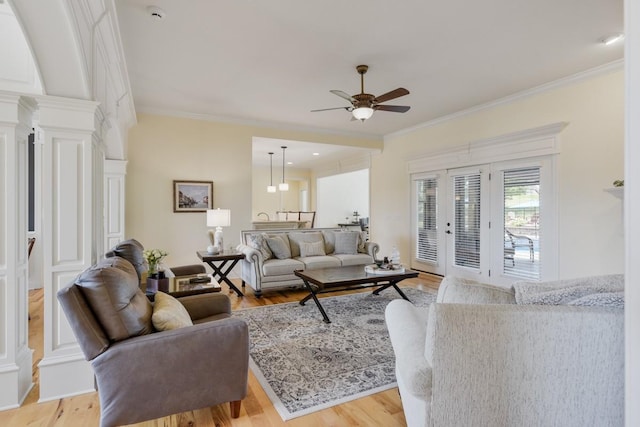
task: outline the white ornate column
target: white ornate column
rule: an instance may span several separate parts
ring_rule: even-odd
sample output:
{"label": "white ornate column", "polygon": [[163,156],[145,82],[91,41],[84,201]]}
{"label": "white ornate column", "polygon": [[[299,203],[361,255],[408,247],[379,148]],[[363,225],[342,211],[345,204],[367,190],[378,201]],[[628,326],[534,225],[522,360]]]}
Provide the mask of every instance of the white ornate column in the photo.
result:
{"label": "white ornate column", "polygon": [[102,163],[104,158],[96,131],[99,127],[97,102],[53,97],[37,97],[39,116],[36,140],[42,144],[42,231],[44,286],[44,356],[39,365],[40,375],[40,401],[44,401],[87,392],[94,390],[94,379],[90,365],[84,358],[65,316],[58,303],[56,296],[57,291],[71,283],[78,274],[95,262],[103,238],[102,219],[102,190],[103,172]]}
{"label": "white ornate column", "polygon": [[0,321],[0,410],[16,407],[20,405],[32,387],[32,350],[28,348],[28,268],[27,245],[27,155],[27,147],[33,109],[33,104],[18,95],[0,92],[0,310],[4,321]]}
{"label": "white ornate column", "polygon": [[104,202],[105,222],[105,252],[124,239],[125,235],[125,182],[127,161],[121,160],[105,160]]}

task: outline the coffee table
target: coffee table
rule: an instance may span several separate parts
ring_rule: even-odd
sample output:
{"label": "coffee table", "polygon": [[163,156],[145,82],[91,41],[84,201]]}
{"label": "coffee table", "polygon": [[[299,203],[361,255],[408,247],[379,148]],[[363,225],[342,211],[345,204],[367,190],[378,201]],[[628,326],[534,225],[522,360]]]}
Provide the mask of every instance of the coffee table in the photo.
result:
{"label": "coffee table", "polygon": [[317,294],[336,291],[359,289],[371,287],[378,287],[373,292],[376,296],[382,291],[392,286],[405,300],[409,300],[397,285],[401,281],[405,279],[417,277],[419,272],[407,269],[397,273],[375,274],[365,272],[364,265],[359,266],[341,267],[312,270],[297,270],[293,273],[302,279],[306,287],[310,293],[300,301],[300,305],[304,305],[312,297],[315,303],[323,317],[324,323],[331,323],[329,318],[317,297]]}

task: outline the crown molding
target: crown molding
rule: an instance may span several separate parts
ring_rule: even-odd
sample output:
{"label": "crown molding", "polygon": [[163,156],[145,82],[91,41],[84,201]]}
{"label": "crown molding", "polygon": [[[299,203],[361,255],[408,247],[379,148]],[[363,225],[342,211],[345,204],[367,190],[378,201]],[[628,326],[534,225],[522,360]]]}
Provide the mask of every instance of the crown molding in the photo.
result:
{"label": "crown molding", "polygon": [[136,110],[141,113],[190,119],[203,121],[224,123],[281,130],[288,131],[306,132],[355,138],[360,138],[378,141],[382,141],[383,137],[378,134],[359,133],[353,132],[336,131],[323,128],[296,125],[288,123],[253,120],[227,116],[221,116],[188,112],[166,109],[162,109],[143,106],[137,106]]}

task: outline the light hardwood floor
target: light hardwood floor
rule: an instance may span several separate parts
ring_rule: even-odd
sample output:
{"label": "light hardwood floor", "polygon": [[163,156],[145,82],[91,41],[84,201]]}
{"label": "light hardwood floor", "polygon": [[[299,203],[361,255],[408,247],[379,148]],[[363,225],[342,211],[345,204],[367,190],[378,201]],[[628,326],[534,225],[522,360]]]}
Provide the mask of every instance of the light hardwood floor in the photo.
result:
{"label": "light hardwood floor", "polygon": [[[239,426],[264,427],[285,425],[294,427],[323,426],[405,426],[405,421],[397,388],[362,398],[285,422],[280,417],[254,375],[250,370],[248,394],[242,403],[240,417],[236,419],[230,418],[228,404],[178,414],[137,424],[141,427],[174,427],[193,426],[198,427]],[[29,343],[34,352],[33,377],[34,387],[20,408],[6,411],[0,411],[0,426],[9,427],[38,426],[54,427],[69,426],[99,426],[99,400],[96,392],[37,404],[39,393],[39,372],[37,366],[43,355],[43,290],[30,291],[30,302]],[[304,296],[305,291],[293,290],[265,293],[261,299],[255,298],[249,287],[245,288],[246,297],[240,298],[228,292],[227,287],[223,285],[223,292],[229,294],[232,302],[232,309],[236,309],[298,301]],[[437,290],[441,280],[440,277],[421,273],[418,278],[401,282],[403,286],[427,290]],[[323,296],[330,296],[335,294],[329,293]],[[359,292],[371,292],[365,289]],[[311,304],[310,309],[316,309]]]}

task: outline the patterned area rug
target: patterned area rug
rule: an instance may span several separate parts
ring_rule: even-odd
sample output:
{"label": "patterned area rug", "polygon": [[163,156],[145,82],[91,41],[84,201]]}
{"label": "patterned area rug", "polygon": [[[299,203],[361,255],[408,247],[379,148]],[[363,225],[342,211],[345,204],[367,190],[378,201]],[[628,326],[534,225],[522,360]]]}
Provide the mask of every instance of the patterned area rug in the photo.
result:
{"label": "patterned area rug", "polygon": [[[249,325],[251,343],[250,360],[251,369],[269,396],[283,420],[290,419],[391,388],[396,386],[394,356],[384,319],[384,309],[390,301],[400,297],[394,289],[387,289],[377,296],[367,292],[320,299],[332,323],[325,324],[319,311],[312,300],[301,306],[296,302],[234,311],[234,316],[244,319]],[[408,298],[417,306],[427,305],[435,300],[435,293],[426,292],[411,288],[402,288]]]}

